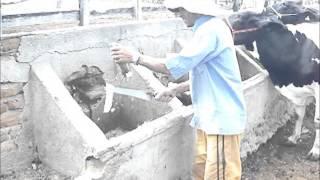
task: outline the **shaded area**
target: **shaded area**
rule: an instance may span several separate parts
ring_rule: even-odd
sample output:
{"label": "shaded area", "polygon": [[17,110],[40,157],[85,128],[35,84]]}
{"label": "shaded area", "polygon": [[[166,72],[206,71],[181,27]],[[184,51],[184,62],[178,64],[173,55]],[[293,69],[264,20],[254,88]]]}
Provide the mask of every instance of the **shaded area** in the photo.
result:
{"label": "shaded area", "polygon": [[248,155],[247,159],[243,161],[242,165],[243,167],[243,174],[242,179],[247,180],[254,180],[259,179],[259,180],[282,179],[299,179],[318,180],[320,177],[320,166],[319,161],[311,161],[307,159],[308,150],[312,147],[315,135],[315,130],[313,120],[313,113],[309,113],[314,111],[314,106],[307,106],[308,110],[304,122],[301,138],[296,146],[284,146],[283,144],[288,136],[290,136],[292,131],[294,127],[295,119],[291,119],[284,127],[280,128],[274,136],[264,144],[262,144],[256,152],[252,154]]}
{"label": "shaded area", "polygon": [[74,99],[79,105],[84,113],[105,133],[108,139],[112,137],[119,136],[138,127],[140,125],[146,121],[152,121],[170,111],[166,104],[162,104],[159,102],[146,101],[123,95],[113,94],[112,107],[109,112],[104,112],[104,106],[108,90],[106,90],[106,83],[103,74],[104,74],[98,66],[92,66],[82,65],[79,70],[72,73],[68,76],[64,82],[66,87]]}
{"label": "shaded area", "polygon": [[128,126],[124,121],[119,118],[120,114],[119,97],[113,98],[113,106],[109,113],[103,113],[103,108],[106,96],[106,83],[103,77],[103,73],[100,68],[96,66],[92,66],[82,65],[79,70],[72,73],[66,79],[64,83],[69,92],[74,99],[79,105],[84,113],[105,133],[108,139],[112,137],[122,135],[127,131],[133,128]]}
{"label": "shaded area", "polygon": [[35,169],[29,168],[16,171],[12,171],[5,174],[1,174],[0,177],[1,180],[3,179],[8,180],[72,180],[72,178],[61,174],[47,167],[42,164],[41,163],[37,169]]}
{"label": "shaded area", "polygon": [[92,119],[93,117],[93,109],[96,104],[104,98],[105,98],[105,88],[106,84],[104,79],[103,78],[103,73],[99,67],[93,66],[88,67],[87,65],[82,65],[79,71],[74,72],[69,76],[67,77],[65,81],[65,85],[68,90],[73,98],[77,101],[80,106],[85,114],[90,118]]}

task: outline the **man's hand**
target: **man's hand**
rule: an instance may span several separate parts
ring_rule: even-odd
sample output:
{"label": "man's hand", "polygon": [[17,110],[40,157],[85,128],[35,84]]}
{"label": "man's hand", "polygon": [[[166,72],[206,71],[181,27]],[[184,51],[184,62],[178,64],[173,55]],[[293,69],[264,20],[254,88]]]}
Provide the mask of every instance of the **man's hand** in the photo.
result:
{"label": "man's hand", "polygon": [[136,63],[138,60],[140,56],[140,54],[139,52],[134,50],[131,48],[125,47],[121,45],[116,43],[112,43],[110,48],[111,52],[111,55],[114,61],[119,64],[128,63]]}
{"label": "man's hand", "polygon": [[169,102],[170,101],[176,96],[177,92],[176,90],[176,86],[172,86],[172,87],[165,88],[165,89],[161,91],[156,93],[155,99],[159,101],[165,102]]}

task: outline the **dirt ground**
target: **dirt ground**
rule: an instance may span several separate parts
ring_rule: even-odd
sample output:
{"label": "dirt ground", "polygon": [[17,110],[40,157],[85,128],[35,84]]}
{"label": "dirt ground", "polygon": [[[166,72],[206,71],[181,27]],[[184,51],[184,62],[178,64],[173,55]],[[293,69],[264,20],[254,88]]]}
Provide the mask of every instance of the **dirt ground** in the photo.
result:
{"label": "dirt ground", "polygon": [[285,146],[284,143],[286,137],[290,136],[290,134],[293,130],[294,126],[294,120],[289,121],[285,127],[280,128],[274,136],[265,144],[261,145],[257,151],[247,157],[246,161],[243,162],[243,180],[313,180],[320,180],[320,161],[311,161],[307,159],[307,155],[313,144],[315,135],[315,131],[313,121],[313,113],[308,113],[304,121],[304,126],[302,130],[301,138],[296,146]]}
{"label": "dirt ground", "polygon": [[[285,138],[289,136],[293,129],[294,125],[294,121],[289,121],[286,126],[280,128],[274,136],[265,144],[261,145],[259,149],[255,153],[248,155],[247,159],[243,161],[243,175],[242,180],[320,180],[320,161],[311,161],[307,159],[307,154],[313,144],[315,134],[313,120],[313,114],[308,113],[305,119],[302,136],[297,146],[292,146],[290,147],[283,145]],[[64,176],[40,164],[37,170],[32,169],[30,164],[30,168],[16,172],[12,172],[8,174],[4,174],[0,175],[0,179],[7,180],[72,180],[71,177]]]}
{"label": "dirt ground", "polygon": [[30,164],[30,168],[18,171],[13,171],[9,173],[0,175],[0,180],[73,180],[71,179],[73,178],[62,175],[55,171],[48,168],[41,164],[40,164],[36,170],[31,167],[31,165]]}

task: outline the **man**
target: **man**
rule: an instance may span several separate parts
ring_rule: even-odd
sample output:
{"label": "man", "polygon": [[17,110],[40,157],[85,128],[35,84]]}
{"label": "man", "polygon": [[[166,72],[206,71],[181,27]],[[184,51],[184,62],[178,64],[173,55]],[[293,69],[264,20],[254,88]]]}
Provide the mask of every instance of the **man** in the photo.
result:
{"label": "man", "polygon": [[157,94],[156,99],[163,101],[169,101],[178,93],[191,90],[191,94],[194,112],[194,116],[190,124],[193,127],[197,129],[197,135],[193,173],[194,179],[208,180],[223,179],[241,179],[240,142],[240,135],[244,131],[246,119],[246,112],[240,74],[233,43],[232,35],[227,23],[217,16],[225,14],[225,12],[215,7],[211,0],[190,0],[186,1],[178,0],[168,1],[165,2],[168,9],[183,19],[186,25],[193,28],[194,36],[190,42],[176,57],[170,58],[165,61],[154,58],[131,51],[124,47],[112,47],[112,56],[116,63],[133,63],[144,66],[153,71],[168,74],[172,76],[176,79],[189,72],[190,82],[185,82]]}

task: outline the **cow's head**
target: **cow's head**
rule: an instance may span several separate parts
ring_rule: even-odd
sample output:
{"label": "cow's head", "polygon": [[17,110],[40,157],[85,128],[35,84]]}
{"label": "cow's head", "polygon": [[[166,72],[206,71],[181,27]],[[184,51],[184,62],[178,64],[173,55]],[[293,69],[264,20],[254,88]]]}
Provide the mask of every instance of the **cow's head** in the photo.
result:
{"label": "cow's head", "polygon": [[285,2],[273,4],[272,7],[268,7],[266,11],[266,14],[270,14],[268,15],[275,14],[275,16],[278,12],[281,16],[279,17],[284,24],[297,24],[309,21],[319,21],[320,18],[319,11],[315,9],[303,7],[301,3],[294,1],[285,1]]}
{"label": "cow's head", "polygon": [[102,99],[105,95],[105,81],[103,78],[103,72],[96,66],[92,66],[88,67],[87,65],[82,65],[82,66],[79,71],[76,71],[66,78],[65,83],[66,86],[73,97],[78,101],[88,104],[93,104]]}
{"label": "cow's head", "polygon": [[272,16],[261,13],[254,12],[248,11],[243,11],[245,12],[241,12],[233,14],[229,16],[229,21],[232,26],[233,31],[234,35],[234,41],[235,45],[245,45],[249,50],[253,50],[252,48],[252,44],[256,39],[259,35],[260,29],[270,23],[278,24],[282,26],[282,23],[276,16],[272,15]]}

